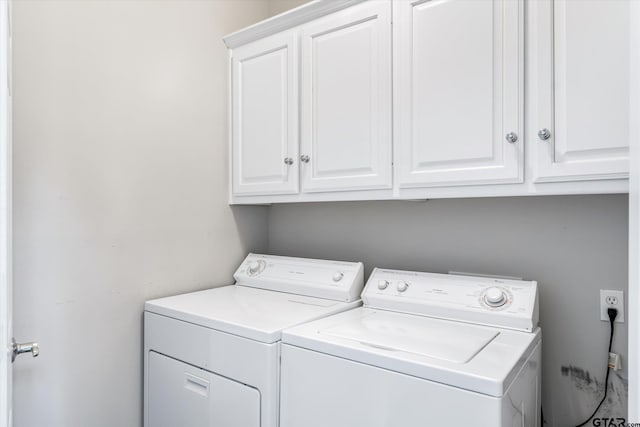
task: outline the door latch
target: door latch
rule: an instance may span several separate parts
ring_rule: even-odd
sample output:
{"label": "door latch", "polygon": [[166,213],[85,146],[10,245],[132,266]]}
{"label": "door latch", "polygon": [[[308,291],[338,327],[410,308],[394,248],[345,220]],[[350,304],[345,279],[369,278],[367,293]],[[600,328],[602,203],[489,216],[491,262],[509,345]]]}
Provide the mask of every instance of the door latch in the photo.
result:
{"label": "door latch", "polygon": [[12,351],[11,360],[13,364],[17,355],[25,353],[31,353],[33,357],[37,357],[39,354],[39,346],[37,342],[25,343],[16,343],[15,339],[12,339]]}

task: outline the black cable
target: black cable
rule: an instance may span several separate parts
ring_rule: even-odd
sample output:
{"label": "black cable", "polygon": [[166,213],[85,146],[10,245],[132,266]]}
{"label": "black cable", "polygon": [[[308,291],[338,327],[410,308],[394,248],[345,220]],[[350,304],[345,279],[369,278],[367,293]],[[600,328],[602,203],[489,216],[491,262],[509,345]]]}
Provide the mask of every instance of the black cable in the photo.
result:
{"label": "black cable", "polygon": [[610,371],[608,360],[612,347],[612,343],[614,332],[614,323],[618,313],[616,309],[610,307],[607,311],[610,321],[610,334],[609,345],[607,355],[607,367],[605,379],[605,390],[604,395],[602,399],[596,408],[590,416],[582,423],[577,425],[576,427],[584,426],[587,422],[591,420],[600,408],[607,396],[608,388],[608,382]]}

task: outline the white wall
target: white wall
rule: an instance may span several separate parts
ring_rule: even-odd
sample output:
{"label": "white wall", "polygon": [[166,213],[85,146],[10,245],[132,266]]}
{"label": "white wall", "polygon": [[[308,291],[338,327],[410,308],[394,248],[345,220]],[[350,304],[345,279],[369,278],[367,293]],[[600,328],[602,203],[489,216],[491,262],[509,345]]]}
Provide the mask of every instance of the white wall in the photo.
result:
{"label": "white wall", "polygon": [[[543,404],[547,426],[564,427],[577,424],[591,413],[601,398],[605,370],[609,328],[608,323],[599,320],[599,289],[627,289],[628,200],[626,195],[571,196],[435,200],[424,202],[369,202],[272,205],[269,216],[269,252],[273,254],[364,261],[367,276],[373,267],[381,267],[445,273],[450,271],[517,276],[539,281],[540,289],[540,322],[543,332]],[[627,382],[625,370],[611,373],[610,397],[600,413],[605,415],[626,416]],[[613,349],[622,354],[623,364],[627,362],[627,323],[617,325]]]}
{"label": "white wall", "polygon": [[228,283],[237,264],[249,250],[262,251],[266,246],[266,207],[227,207],[227,52],[220,37],[267,16],[267,1],[31,1],[15,0],[14,5],[14,101],[15,335],[20,340],[39,340],[42,354],[36,360],[23,356],[15,365],[15,425],[75,427],[96,426],[140,426],[142,386],[142,310],[145,299]]}

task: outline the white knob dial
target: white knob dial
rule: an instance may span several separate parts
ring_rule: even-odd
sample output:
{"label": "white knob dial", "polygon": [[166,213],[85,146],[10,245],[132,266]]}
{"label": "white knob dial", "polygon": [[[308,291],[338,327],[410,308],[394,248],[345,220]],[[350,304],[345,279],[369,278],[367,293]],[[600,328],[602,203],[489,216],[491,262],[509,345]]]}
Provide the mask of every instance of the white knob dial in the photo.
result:
{"label": "white knob dial", "polygon": [[397,291],[400,292],[404,292],[408,289],[409,285],[408,283],[404,281],[400,281],[397,285]]}
{"label": "white knob dial", "polygon": [[264,264],[265,265],[263,261],[256,260],[249,263],[247,270],[248,275],[250,276],[254,276],[260,273],[261,273],[264,268]]}
{"label": "white knob dial", "polygon": [[491,306],[498,307],[503,305],[507,302],[507,297],[505,293],[501,288],[497,287],[490,287],[485,290],[485,300],[487,304]]}
{"label": "white knob dial", "polygon": [[386,280],[379,280],[378,283],[378,289],[383,290],[387,288],[389,284],[390,283]]}
{"label": "white knob dial", "polygon": [[337,272],[335,272],[332,278],[333,281],[335,282],[339,282],[344,277],[344,273],[339,271]]}

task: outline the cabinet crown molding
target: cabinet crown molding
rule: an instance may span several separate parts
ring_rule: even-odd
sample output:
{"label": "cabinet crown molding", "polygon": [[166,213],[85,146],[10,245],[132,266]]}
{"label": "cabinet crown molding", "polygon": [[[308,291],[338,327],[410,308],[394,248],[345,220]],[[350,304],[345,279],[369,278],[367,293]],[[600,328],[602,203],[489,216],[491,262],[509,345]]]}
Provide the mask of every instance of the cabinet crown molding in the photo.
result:
{"label": "cabinet crown molding", "polygon": [[227,47],[232,49],[257,40],[300,25],[321,17],[365,1],[367,0],[315,0],[308,3],[230,34],[224,37],[223,40]]}

